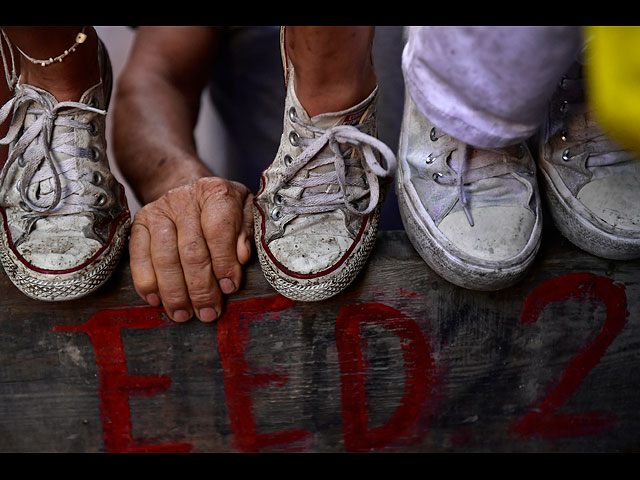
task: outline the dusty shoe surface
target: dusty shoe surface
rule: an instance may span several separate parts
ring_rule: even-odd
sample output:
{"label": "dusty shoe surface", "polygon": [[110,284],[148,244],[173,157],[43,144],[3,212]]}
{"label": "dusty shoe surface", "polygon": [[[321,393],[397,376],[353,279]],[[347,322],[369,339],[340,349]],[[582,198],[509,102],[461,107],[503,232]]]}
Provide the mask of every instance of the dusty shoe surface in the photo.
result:
{"label": "dusty shoe surface", "polygon": [[255,231],[257,251],[265,277],[278,292],[292,299],[308,301],[322,300],[336,294],[348,286],[365,264],[377,236],[379,217],[384,195],[384,185],[395,165],[395,157],[389,148],[376,138],[376,106],[377,89],[362,103],[342,112],[323,114],[310,118],[298,100],[291,80],[288,85],[281,142],[275,160],[262,174],[260,191],[254,200]]}
{"label": "dusty shoe surface", "polygon": [[440,276],[457,285],[474,290],[496,290],[510,286],[522,277],[533,260],[540,244],[542,221],[533,158],[524,144],[499,150],[487,150],[475,149],[435,128],[419,111],[407,91],[398,154],[398,172],[396,178],[396,189],[401,215],[409,238],[420,255]]}
{"label": "dusty shoe surface", "polygon": [[13,112],[10,129],[2,143],[9,143],[9,154],[0,176],[0,212],[3,218],[0,233],[0,258],[5,271],[13,283],[26,295],[36,299],[54,301],[73,299],[90,294],[105,282],[114,270],[126,241],[130,219],[123,188],[110,172],[105,139],[105,116],[111,88],[110,67],[106,52],[100,48],[103,80],[83,94],[79,102],[58,102],[48,91],[26,84],[16,84],[14,96],[0,111],[0,120],[4,121]]}
{"label": "dusty shoe surface", "polygon": [[562,80],[551,103],[545,128],[541,136],[539,165],[545,184],[545,193],[554,222],[563,235],[580,248],[596,256],[612,259],[630,259],[640,257],[640,161],[637,156],[623,148],[604,133],[585,100],[581,65],[577,62]]}

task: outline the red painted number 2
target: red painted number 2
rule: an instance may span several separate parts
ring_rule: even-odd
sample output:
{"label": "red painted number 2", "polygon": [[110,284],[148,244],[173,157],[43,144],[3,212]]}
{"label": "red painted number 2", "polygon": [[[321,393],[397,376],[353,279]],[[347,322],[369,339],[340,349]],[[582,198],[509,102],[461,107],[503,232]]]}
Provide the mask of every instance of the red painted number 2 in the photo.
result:
{"label": "red painted number 2", "polygon": [[607,314],[601,332],[590,342],[581,348],[564,370],[551,392],[531,408],[527,414],[512,425],[511,431],[527,436],[539,436],[545,438],[573,437],[600,433],[614,426],[616,420],[615,415],[596,412],[580,414],[563,414],[557,412],[581,384],[585,377],[597,364],[615,338],[625,325],[627,316],[624,286],[615,284],[610,279],[587,273],[576,273],[553,278],[539,287],[530,294],[525,303],[521,320],[525,324],[535,323],[543,309],[551,302],[564,301],[570,298],[582,298],[593,297],[605,303]]}

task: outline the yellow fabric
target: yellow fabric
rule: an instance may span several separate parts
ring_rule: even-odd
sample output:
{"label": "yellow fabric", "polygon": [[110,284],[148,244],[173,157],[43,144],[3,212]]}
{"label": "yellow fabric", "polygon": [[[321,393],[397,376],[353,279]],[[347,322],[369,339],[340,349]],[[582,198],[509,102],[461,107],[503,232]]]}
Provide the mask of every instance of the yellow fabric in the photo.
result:
{"label": "yellow fabric", "polygon": [[607,134],[627,148],[640,154],[640,26],[590,26],[585,28],[587,42],[586,80],[588,99],[601,125]]}

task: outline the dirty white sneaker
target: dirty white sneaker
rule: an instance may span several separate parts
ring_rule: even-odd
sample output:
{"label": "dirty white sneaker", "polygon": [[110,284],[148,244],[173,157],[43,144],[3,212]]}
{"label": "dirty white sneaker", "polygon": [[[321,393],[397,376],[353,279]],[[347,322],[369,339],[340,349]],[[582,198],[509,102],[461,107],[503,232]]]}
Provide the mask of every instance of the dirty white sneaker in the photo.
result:
{"label": "dirty white sneaker", "polygon": [[625,150],[604,134],[585,101],[581,65],[576,63],[562,80],[552,100],[545,128],[541,136],[539,165],[545,185],[545,193],[554,222],[563,235],[580,248],[596,256],[611,259],[630,259],[640,257],[640,160],[632,153]]}
{"label": "dirty white sneaker", "polygon": [[[376,239],[380,212],[384,195],[384,185],[395,166],[395,157],[391,150],[376,138],[376,103],[377,89],[359,105],[341,112],[323,114],[310,118],[297,99],[293,84],[293,69],[282,53],[287,79],[287,91],[283,129],[280,146],[274,161],[262,174],[260,190],[254,201],[255,241],[261,266],[267,280],[281,294],[293,299],[307,301],[322,300],[338,293],[350,284],[365,264]],[[385,158],[381,163],[375,150]]]}
{"label": "dirty white sneaker", "polygon": [[67,300],[88,295],[104,283],[114,270],[126,241],[130,217],[123,188],[111,174],[107,157],[105,134],[105,116],[111,90],[111,66],[105,49],[100,44],[99,53],[102,81],[84,93],[79,102],[58,102],[48,91],[26,84],[16,83],[13,97],[0,111],[0,123],[13,112],[10,129],[2,143],[9,144],[9,155],[0,175],[0,212],[3,218],[0,233],[0,260],[9,278],[23,293],[32,298],[51,301]]}
{"label": "dirty white sneaker", "polygon": [[536,255],[540,244],[542,225],[540,205],[533,160],[525,144],[505,149],[493,150],[475,149],[439,131],[419,111],[407,91],[398,154],[398,171],[396,177],[396,190],[401,216],[409,239],[427,264],[445,279],[459,286],[475,290],[498,290],[516,283],[524,274]]}

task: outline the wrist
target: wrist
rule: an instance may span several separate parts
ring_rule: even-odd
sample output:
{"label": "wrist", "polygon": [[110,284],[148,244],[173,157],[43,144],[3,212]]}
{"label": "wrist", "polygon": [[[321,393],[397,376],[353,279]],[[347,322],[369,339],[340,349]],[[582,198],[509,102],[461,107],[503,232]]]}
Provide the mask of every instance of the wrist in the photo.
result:
{"label": "wrist", "polygon": [[137,196],[143,205],[157,200],[171,190],[178,187],[190,184],[202,178],[213,176],[211,171],[201,160],[196,157],[184,157],[174,161],[166,158],[158,162],[156,168],[149,175],[145,175],[143,180],[139,181],[134,188]]}

